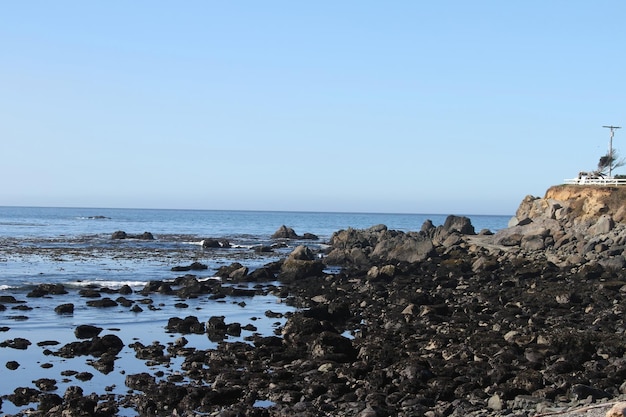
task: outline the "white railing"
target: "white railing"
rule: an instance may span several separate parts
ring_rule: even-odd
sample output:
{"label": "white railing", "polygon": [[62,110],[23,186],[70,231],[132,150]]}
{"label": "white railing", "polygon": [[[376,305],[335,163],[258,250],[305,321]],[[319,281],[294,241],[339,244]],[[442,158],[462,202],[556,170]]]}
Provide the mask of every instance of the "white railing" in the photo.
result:
{"label": "white railing", "polygon": [[594,178],[580,177],[582,178],[565,179],[565,184],[576,185],[600,185],[604,186],[615,185],[626,185],[626,178]]}

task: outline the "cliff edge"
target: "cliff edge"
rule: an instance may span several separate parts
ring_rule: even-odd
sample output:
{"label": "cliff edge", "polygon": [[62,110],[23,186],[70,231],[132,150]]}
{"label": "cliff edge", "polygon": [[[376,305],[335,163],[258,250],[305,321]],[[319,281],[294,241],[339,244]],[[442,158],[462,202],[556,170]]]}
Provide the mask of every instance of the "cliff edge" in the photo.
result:
{"label": "cliff edge", "polygon": [[550,218],[562,220],[568,220],[577,225],[593,222],[604,215],[610,215],[615,222],[626,223],[626,187],[610,187],[587,185],[560,185],[550,187],[543,198],[528,196],[521,203],[516,213],[517,220],[522,221],[527,218],[531,219],[538,218]]}
{"label": "cliff edge", "polygon": [[508,228],[498,231],[490,242],[498,247],[512,250],[537,259],[544,258],[561,267],[579,267],[590,262],[602,265],[605,269],[620,270],[626,266],[626,187],[583,186],[577,185],[557,185],[549,188],[543,198],[526,196],[521,203]]}

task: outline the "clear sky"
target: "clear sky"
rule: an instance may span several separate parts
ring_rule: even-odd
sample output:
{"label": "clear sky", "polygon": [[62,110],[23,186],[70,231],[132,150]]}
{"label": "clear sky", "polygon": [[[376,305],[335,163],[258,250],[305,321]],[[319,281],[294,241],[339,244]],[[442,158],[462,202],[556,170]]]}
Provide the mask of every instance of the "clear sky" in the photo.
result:
{"label": "clear sky", "polygon": [[596,167],[600,157],[608,152],[609,132],[603,125],[625,125],[615,133],[614,148],[626,156],[625,1],[558,0],[502,1],[370,1],[366,0],[264,1],[83,1],[1,1],[0,7],[0,205],[429,213],[452,214],[513,214],[525,195],[543,196],[547,188]]}

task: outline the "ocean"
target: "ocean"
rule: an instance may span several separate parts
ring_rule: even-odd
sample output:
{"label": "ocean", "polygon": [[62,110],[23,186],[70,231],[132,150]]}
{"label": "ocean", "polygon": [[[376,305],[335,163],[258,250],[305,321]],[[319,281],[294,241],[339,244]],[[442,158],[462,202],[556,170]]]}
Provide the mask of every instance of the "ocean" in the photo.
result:
{"label": "ocean", "polygon": [[[197,261],[207,264],[209,273],[224,265],[237,261],[252,269],[284,256],[297,244],[319,245],[328,240],[334,232],[349,228],[361,229],[384,223],[391,229],[406,231],[418,231],[427,219],[438,225],[443,224],[448,215],[434,214],[397,214],[231,211],[71,208],[70,208],[0,207],[0,291],[27,289],[39,283],[59,283],[71,286],[82,286],[95,284],[117,287],[127,283],[133,287],[143,286],[148,280],[173,278],[170,269],[176,261]],[[282,224],[292,228],[297,234],[312,233],[320,238],[316,241],[293,241],[286,247],[271,254],[254,254],[252,247],[272,244],[271,236]],[[475,230],[489,229],[494,232],[507,226],[510,216],[469,215]],[[220,250],[202,249],[202,239],[227,239],[232,248]],[[115,231],[123,231],[129,234],[153,233],[154,240],[123,239],[117,240],[111,238]]]}
{"label": "ocean", "polygon": [[[396,214],[239,211],[75,208],[0,207],[0,297],[14,297],[19,303],[0,303],[0,343],[23,337],[33,343],[23,350],[0,346],[0,397],[9,394],[17,387],[32,387],[35,378],[52,378],[58,383],[56,393],[62,396],[68,385],[79,385],[86,392],[122,394],[127,390],[124,386],[124,375],[155,370],[161,366],[166,375],[176,371],[176,359],[170,365],[148,365],[134,358],[134,351],[127,346],[136,341],[148,345],[155,341],[166,343],[181,335],[166,333],[165,327],[169,318],[193,315],[206,322],[210,316],[224,316],[227,323],[253,324],[256,333],[267,335],[276,333],[285,322],[285,317],[293,308],[285,304],[271,288],[279,287],[280,283],[269,283],[269,290],[262,295],[233,297],[216,300],[206,297],[181,300],[171,296],[151,294],[148,301],[137,292],[152,280],[172,280],[186,273],[173,271],[173,267],[199,262],[207,266],[205,270],[189,272],[201,280],[214,279],[218,268],[237,262],[252,270],[284,257],[299,243],[321,248],[336,231],[349,228],[362,229],[381,224],[395,230],[418,231],[427,219],[439,226],[445,222],[447,214]],[[74,329],[81,324],[96,325],[120,337],[126,345],[110,374],[103,374],[91,367],[85,357],[62,358],[49,354],[49,340],[58,343],[57,347],[75,340]],[[123,306],[108,308],[88,307],[78,291],[87,287],[117,289],[127,284],[135,291],[128,299],[153,307],[136,313]],[[318,240],[293,240],[271,252],[254,251],[254,247],[274,244],[270,236],[283,225],[290,227],[300,236],[309,233],[316,235]],[[488,229],[494,232],[506,227],[511,216],[468,215],[476,231]],[[42,297],[28,297],[29,291],[43,283],[62,284],[69,293]],[[205,335],[184,335],[195,348],[206,349],[217,345]],[[124,231],[131,236],[150,232],[155,239],[111,239],[115,231]],[[202,248],[203,239],[220,239],[230,242],[229,248]],[[53,312],[56,306],[71,302],[76,306],[72,315],[60,315]],[[93,379],[79,382],[71,376],[73,371],[93,373]],[[12,414],[21,409],[4,400],[0,412]],[[15,360],[20,367],[10,371],[4,364]],[[229,336],[229,340],[243,340],[251,333],[244,331],[240,337]],[[120,415],[134,415],[132,410],[122,411]]]}

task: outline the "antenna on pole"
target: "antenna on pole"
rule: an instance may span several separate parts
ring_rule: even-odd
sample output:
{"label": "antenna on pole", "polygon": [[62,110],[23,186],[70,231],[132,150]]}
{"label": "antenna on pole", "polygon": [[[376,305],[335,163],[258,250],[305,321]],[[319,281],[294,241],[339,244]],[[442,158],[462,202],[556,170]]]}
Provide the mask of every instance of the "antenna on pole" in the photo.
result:
{"label": "antenna on pole", "polygon": [[609,178],[612,178],[612,171],[613,159],[612,154],[613,152],[612,143],[614,135],[614,130],[622,127],[618,126],[614,126],[610,125],[608,126],[603,126],[603,128],[609,128],[610,130],[609,155]]}

